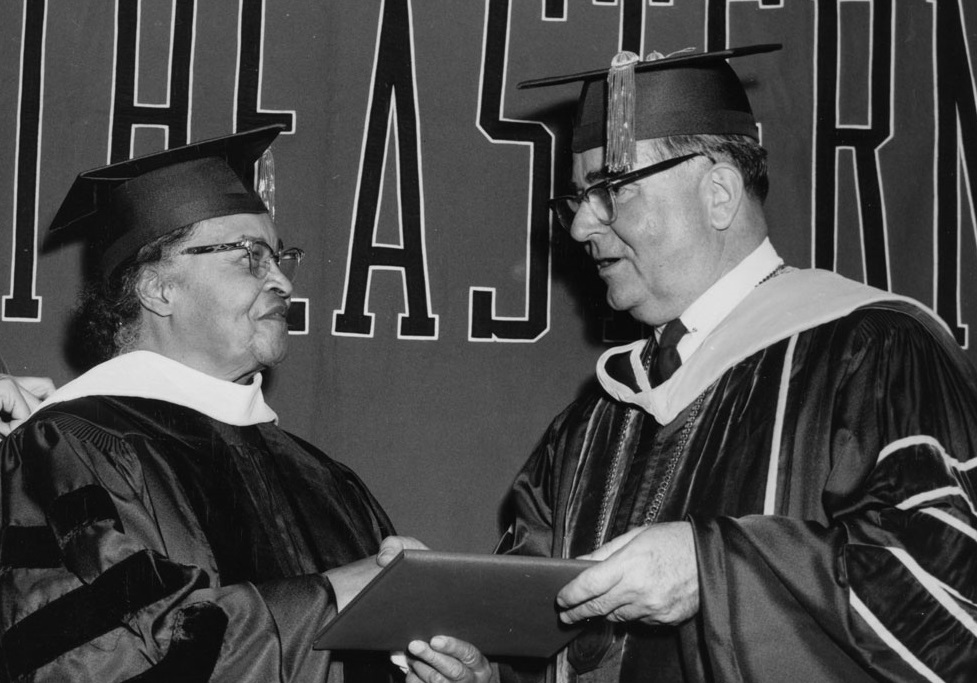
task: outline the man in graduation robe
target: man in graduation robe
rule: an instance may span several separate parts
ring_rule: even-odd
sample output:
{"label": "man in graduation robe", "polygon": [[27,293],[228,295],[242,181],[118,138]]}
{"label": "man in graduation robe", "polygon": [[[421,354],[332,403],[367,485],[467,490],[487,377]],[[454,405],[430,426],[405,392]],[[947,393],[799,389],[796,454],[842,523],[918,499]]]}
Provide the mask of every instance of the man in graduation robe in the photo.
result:
{"label": "man in graduation robe", "polygon": [[[562,590],[556,599],[564,622],[586,622],[586,631],[552,661],[502,665],[502,681],[627,682],[977,681],[977,375],[942,323],[917,303],[825,272],[787,268],[768,239],[762,204],[767,191],[765,156],[745,92],[726,58],[762,51],[758,48],[640,61],[633,55],[619,54],[612,69],[543,82],[585,81],[573,138],[575,194],[553,200],[557,217],[594,260],[612,306],[655,328],[654,337],[605,352],[597,366],[601,389],[581,397],[556,418],[515,482],[505,508],[508,530],[499,551],[527,555],[588,558],[598,561]],[[468,680],[486,680],[484,658],[469,656]]]}
{"label": "man in graduation robe", "polygon": [[374,556],[393,525],[355,473],[277,426],[277,414],[263,401],[260,371],[281,362],[287,346],[286,316],[301,249],[284,249],[263,202],[244,180],[281,128],[269,127],[170,150],[79,175],[51,228],[74,226],[100,238],[99,282],[90,291],[82,313],[94,345],[112,357],[60,389],[2,443],[2,545],[0,549],[0,641],[4,681],[268,681],[387,680],[392,667],[385,656],[350,658],[339,668],[329,652],[312,650],[317,631],[379,568]]}

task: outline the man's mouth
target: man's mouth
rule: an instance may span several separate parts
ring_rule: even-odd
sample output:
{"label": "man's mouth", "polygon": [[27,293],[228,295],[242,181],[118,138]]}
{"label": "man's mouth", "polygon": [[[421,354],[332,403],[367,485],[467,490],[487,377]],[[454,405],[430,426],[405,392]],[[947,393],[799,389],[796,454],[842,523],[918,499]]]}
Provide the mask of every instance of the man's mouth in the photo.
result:
{"label": "man's mouth", "polygon": [[598,271],[603,270],[612,266],[620,260],[619,258],[599,258],[595,260]]}
{"label": "man's mouth", "polygon": [[264,319],[278,319],[285,321],[287,317],[288,306],[287,304],[283,304],[274,307],[260,317]]}

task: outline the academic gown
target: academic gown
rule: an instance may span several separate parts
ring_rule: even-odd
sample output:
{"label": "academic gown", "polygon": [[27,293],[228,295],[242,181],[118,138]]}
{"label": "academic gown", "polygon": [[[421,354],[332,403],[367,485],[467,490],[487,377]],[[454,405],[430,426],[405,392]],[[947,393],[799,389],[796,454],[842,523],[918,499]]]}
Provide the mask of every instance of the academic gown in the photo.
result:
{"label": "academic gown", "polygon": [[504,553],[577,557],[631,528],[649,523],[686,520],[692,523],[698,566],[700,610],[679,627],[612,624],[598,619],[549,666],[533,661],[503,667],[503,680],[775,682],[977,680],[977,510],[974,505],[977,440],[977,376],[952,338],[919,306],[822,273],[794,271],[758,287],[668,382],[652,390],[642,367],[648,352],[637,344],[605,354],[600,376],[604,390],[584,396],[558,416],[517,478],[506,505],[509,530],[500,548]]}
{"label": "academic gown", "polygon": [[[226,681],[263,683],[280,682],[341,680],[341,667],[330,668],[331,653],[311,650],[316,633],[336,611],[331,585],[318,573],[376,553],[380,540],[394,529],[380,506],[354,472],[270,422],[241,426],[223,423],[189,408],[153,398],[88,396],[45,407],[3,443],[2,537],[0,583],[3,663],[10,679],[34,681]],[[346,681],[386,680],[390,667],[385,656],[351,657],[345,663]]]}

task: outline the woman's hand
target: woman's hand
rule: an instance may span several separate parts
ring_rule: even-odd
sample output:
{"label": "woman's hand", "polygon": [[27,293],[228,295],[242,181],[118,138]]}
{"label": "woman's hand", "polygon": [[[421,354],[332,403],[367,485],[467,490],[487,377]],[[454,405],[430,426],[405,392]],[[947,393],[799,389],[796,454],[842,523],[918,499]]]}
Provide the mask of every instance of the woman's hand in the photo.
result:
{"label": "woman's hand", "polygon": [[496,683],[498,679],[491,665],[481,652],[470,643],[446,636],[439,635],[432,638],[429,644],[419,640],[412,641],[408,647],[408,664],[410,669],[406,678],[406,683],[445,683],[449,682],[468,683]]}

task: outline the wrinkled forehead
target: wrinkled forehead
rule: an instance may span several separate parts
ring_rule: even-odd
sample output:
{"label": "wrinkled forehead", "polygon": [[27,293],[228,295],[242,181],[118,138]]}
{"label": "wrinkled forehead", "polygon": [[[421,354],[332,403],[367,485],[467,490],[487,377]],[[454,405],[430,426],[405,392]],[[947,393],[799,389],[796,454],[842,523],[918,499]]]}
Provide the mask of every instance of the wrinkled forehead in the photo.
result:
{"label": "wrinkled forehead", "polygon": [[[572,181],[575,187],[581,189],[607,178],[616,175],[607,171],[605,163],[605,150],[601,147],[595,147],[582,152],[574,153],[572,159]],[[637,140],[635,161],[637,167],[649,165],[663,161],[672,156],[664,145],[661,138]]]}
{"label": "wrinkled forehead", "polygon": [[279,245],[280,239],[276,226],[267,213],[254,214],[250,213],[243,213],[211,218],[198,222],[188,241],[191,246],[239,241],[244,239],[263,240],[275,249]]}

